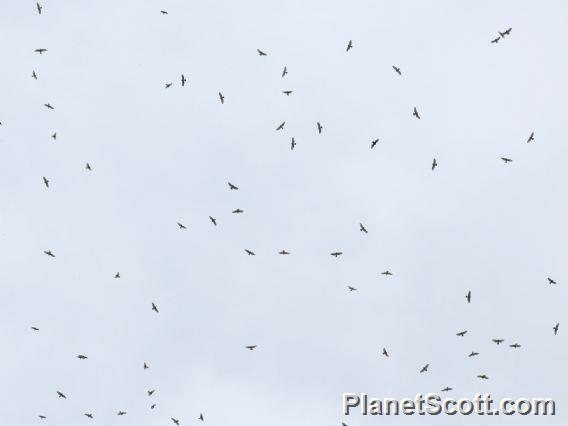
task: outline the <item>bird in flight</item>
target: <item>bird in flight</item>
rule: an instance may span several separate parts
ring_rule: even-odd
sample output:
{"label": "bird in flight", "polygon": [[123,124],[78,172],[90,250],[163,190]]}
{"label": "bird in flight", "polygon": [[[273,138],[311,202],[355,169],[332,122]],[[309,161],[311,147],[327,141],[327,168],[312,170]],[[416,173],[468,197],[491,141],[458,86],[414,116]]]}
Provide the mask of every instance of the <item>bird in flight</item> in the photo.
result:
{"label": "bird in flight", "polygon": [[505,38],[505,36],[510,35],[510,34],[512,30],[511,26],[510,29],[509,27],[506,31],[502,32],[499,32],[500,36],[503,38]]}
{"label": "bird in flight", "polygon": [[278,132],[278,130],[282,130],[283,129],[286,122],[285,121],[281,123],[276,129]]}
{"label": "bird in flight", "polygon": [[346,51],[348,52],[351,48],[352,50],[353,45],[352,40],[349,40],[348,44],[347,45]]}
{"label": "bird in flight", "polygon": [[509,345],[509,347],[514,348],[520,348],[521,346],[520,344],[516,343]]}
{"label": "bird in flight", "polygon": [[38,419],[39,418],[43,420],[45,420],[47,417],[43,415],[38,415]]}
{"label": "bird in flight", "polygon": [[292,137],[291,142],[291,150],[295,150],[294,149],[296,145],[296,143],[294,137]]}
{"label": "bird in flight", "polygon": [[84,355],[80,354],[76,356],[78,357],[77,358],[81,360],[85,360],[89,358],[88,357]]}
{"label": "bird in flight", "polygon": [[336,258],[343,254],[342,252],[333,252],[331,253],[330,254],[330,255],[336,257]]}
{"label": "bird in flight", "polygon": [[154,404],[151,405],[150,408],[151,409],[153,410],[156,406],[155,402]]}
{"label": "bird in flight", "polygon": [[51,135],[51,136],[55,141],[57,137],[57,133],[55,132]]}
{"label": "bird in flight", "polygon": [[400,68],[393,65],[392,67],[397,74],[402,75],[401,72]]}
{"label": "bird in flight", "polygon": [[217,226],[217,222],[216,219],[210,216],[209,217],[210,221],[212,222],[214,226]]}
{"label": "bird in flight", "polygon": [[179,222],[177,222],[178,227],[181,229],[187,229],[186,226]]}
{"label": "bird in flight", "polygon": [[43,181],[46,187],[49,188],[49,183],[50,181],[45,177],[43,177]]}
{"label": "bird in flight", "polygon": [[386,276],[393,275],[389,270],[388,270],[385,271],[380,273],[383,275],[388,275]]}
{"label": "bird in flight", "polygon": [[465,297],[468,303],[471,303],[471,291],[468,291],[467,295]]}
{"label": "bird in flight", "polygon": [[52,252],[51,250],[47,250],[49,251],[44,251],[45,254],[51,257],[55,257],[55,256]]}
{"label": "bird in flight", "polygon": [[146,362],[144,362],[143,367],[144,369],[148,369],[149,367]]}
{"label": "bird in flight", "polygon": [[257,49],[257,51],[260,57],[261,56],[267,56],[267,54],[259,49]]}
{"label": "bird in flight", "polygon": [[45,106],[45,107],[49,109],[54,110],[54,107],[49,103],[47,103],[43,105]]}
{"label": "bird in flight", "polygon": [[157,313],[159,313],[159,311],[156,305],[154,305],[156,304],[152,302],[152,310],[156,312]]}
{"label": "bird in flight", "polygon": [[245,249],[245,251],[247,254],[247,255],[251,256],[255,256],[255,253],[252,251],[248,249]]}
{"label": "bird in flight", "polygon": [[160,14],[167,15],[168,13],[168,12],[164,10],[159,11],[162,13]]}
{"label": "bird in flight", "polygon": [[39,331],[39,328],[38,328],[34,326],[33,326],[30,328],[34,331]]}
{"label": "bird in flight", "polygon": [[382,355],[386,356],[384,357],[389,357],[389,355],[386,349],[387,348],[383,348],[382,353]]}
{"label": "bird in flight", "polygon": [[66,395],[59,391],[56,391],[59,398],[67,399]]}
{"label": "bird in flight", "polygon": [[153,389],[148,391],[147,392],[148,396],[152,396],[152,394],[156,391]]}
{"label": "bird in flight", "polygon": [[282,72],[282,78],[288,73],[287,68],[285,65]]}
{"label": "bird in flight", "polygon": [[250,346],[245,346],[245,348],[250,350],[250,351],[254,350],[257,346],[258,345],[248,345]]}
{"label": "bird in flight", "polygon": [[34,69],[32,72],[32,77],[37,80],[37,75]]}
{"label": "bird in flight", "polygon": [[557,335],[559,330],[559,323],[558,323],[553,327],[554,335]]}
{"label": "bird in flight", "polygon": [[351,286],[347,286],[347,288],[348,288],[350,292],[354,291],[358,290],[357,289]]}
{"label": "bird in flight", "polygon": [[186,79],[184,75],[185,74],[181,74],[181,86],[184,87],[187,80]]}
{"label": "bird in flight", "polygon": [[432,164],[431,169],[434,170],[437,166],[437,160],[434,158],[432,162]]}
{"label": "bird in flight", "polygon": [[175,425],[176,424],[178,426],[180,425],[180,421],[179,420],[172,417],[171,419]]}
{"label": "bird in flight", "polygon": [[454,389],[450,387],[446,387],[440,391],[445,392],[447,392],[452,390]]}
{"label": "bird in flight", "polygon": [[512,162],[513,160],[509,158],[503,157],[501,157],[501,161],[502,160],[506,163]]}
{"label": "bird in flight", "polygon": [[224,104],[224,97],[222,93],[220,92],[218,93],[219,97],[219,98],[222,104]]}
{"label": "bird in flight", "polygon": [[323,128],[321,124],[318,121],[317,123],[318,133],[321,134],[322,132],[322,128]]}
{"label": "bird in flight", "polygon": [[550,285],[551,284],[557,284],[555,280],[554,280],[549,277],[547,278]]}
{"label": "bird in flight", "polygon": [[474,351],[473,351],[467,356],[470,357],[471,357],[479,355],[479,353]]}
{"label": "bird in flight", "polygon": [[198,418],[199,420],[204,421],[204,417],[202,413],[200,413],[200,416]]}
{"label": "bird in flight", "polygon": [[527,143],[531,143],[529,142],[534,141],[534,130],[530,135],[527,141]]}
{"label": "bird in flight", "polygon": [[124,411],[120,411],[117,413],[118,416],[122,416],[128,414]]}
{"label": "bird in flight", "polygon": [[416,107],[415,106],[413,112],[413,116],[414,116],[418,119],[420,119],[421,118],[418,112]]}
{"label": "bird in flight", "polygon": [[92,169],[89,163],[87,161],[85,168],[86,170],[91,171],[92,171]]}
{"label": "bird in flight", "polygon": [[457,336],[464,337],[467,332],[467,330],[466,330],[456,333]]}
{"label": "bird in flight", "polygon": [[496,44],[498,43],[501,38],[502,37],[496,37],[496,38],[491,40],[491,43]]}
{"label": "bird in flight", "polygon": [[291,254],[289,252],[285,250],[280,250],[282,251],[278,252],[278,254],[283,255],[287,255]]}
{"label": "bird in flight", "polygon": [[371,149],[373,149],[379,141],[379,139],[376,139],[372,141],[371,144]]}
{"label": "bird in flight", "polygon": [[429,364],[426,364],[420,371],[420,373],[423,373],[428,371]]}
{"label": "bird in flight", "polygon": [[42,54],[48,50],[44,48],[38,48],[40,49],[35,49],[34,52],[36,52],[40,54]]}
{"label": "bird in flight", "polygon": [[38,14],[41,15],[42,13],[42,6],[38,3],[36,3],[37,11],[38,9]]}
{"label": "bird in flight", "polygon": [[171,87],[172,85],[172,83],[166,83],[165,86],[166,89]]}
{"label": "bird in flight", "polygon": [[503,341],[504,343],[504,339],[492,339],[492,341],[498,345],[502,343]]}
{"label": "bird in flight", "polygon": [[362,223],[359,223],[360,227],[360,231],[366,234],[368,233],[367,229],[365,227]]}
{"label": "bird in flight", "polygon": [[239,214],[239,213],[243,213],[243,210],[242,210],[238,208],[238,209],[233,210],[232,213]]}
{"label": "bird in flight", "polygon": [[120,278],[120,272],[117,272],[114,277],[116,279]]}
{"label": "bird in flight", "polygon": [[487,380],[490,378],[487,375],[483,374],[479,375],[476,376],[481,379]]}
{"label": "bird in flight", "polygon": [[93,414],[89,413],[85,413],[84,415],[89,418],[92,419],[93,419]]}
{"label": "bird in flight", "polygon": [[291,90],[286,90],[282,92],[284,94],[288,96],[294,92]]}

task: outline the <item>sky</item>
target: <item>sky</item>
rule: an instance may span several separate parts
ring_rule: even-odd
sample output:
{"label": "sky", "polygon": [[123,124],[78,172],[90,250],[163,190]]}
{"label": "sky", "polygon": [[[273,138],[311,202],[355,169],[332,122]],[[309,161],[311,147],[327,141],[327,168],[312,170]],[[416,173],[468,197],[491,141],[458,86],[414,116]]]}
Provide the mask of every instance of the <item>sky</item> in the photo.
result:
{"label": "sky", "polygon": [[[566,302],[567,182],[564,104],[568,97],[565,47],[567,4],[560,1],[298,1],[43,1],[40,16],[33,0],[4,2],[0,16],[0,201],[0,336],[0,423],[12,426],[90,424],[84,413],[93,413],[95,424],[143,426],[161,424],[198,424],[201,412],[209,425],[454,425],[560,425],[566,423]],[[557,417],[367,417],[342,415],[342,393],[365,393],[382,399],[438,392],[448,385],[455,399],[489,392],[495,397],[549,397],[557,400]],[[495,45],[489,42],[510,26],[513,32]],[[189,81],[180,87],[182,72]],[[415,106],[422,119],[411,116]],[[418,372],[428,362],[428,373]]]}

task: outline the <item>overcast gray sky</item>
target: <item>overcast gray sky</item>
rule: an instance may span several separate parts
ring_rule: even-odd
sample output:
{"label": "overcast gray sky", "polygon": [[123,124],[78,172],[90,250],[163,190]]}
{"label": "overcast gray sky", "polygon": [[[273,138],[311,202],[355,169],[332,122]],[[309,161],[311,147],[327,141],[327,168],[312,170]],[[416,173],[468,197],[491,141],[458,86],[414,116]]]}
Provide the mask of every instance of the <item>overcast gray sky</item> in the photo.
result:
{"label": "overcast gray sky", "polygon": [[[209,425],[400,425],[498,424],[565,425],[566,387],[566,244],[568,235],[566,190],[567,4],[561,1],[203,1],[42,1],[43,14],[37,14],[35,1],[3,1],[0,17],[0,201],[0,336],[0,424],[34,426],[40,413],[48,417],[43,424],[62,425],[89,423],[82,413],[94,412],[97,425],[171,425],[170,416],[195,425],[201,412]],[[496,397],[553,397],[560,408],[556,418],[370,418],[341,416],[342,392],[365,392],[377,397],[411,397],[447,387],[456,398],[491,392]],[[512,34],[494,45],[489,41],[510,26]],[[426,362],[431,365],[427,374],[417,373]],[[471,305],[463,298],[469,289],[473,293]],[[555,323],[561,322],[559,335],[551,333]],[[379,355],[384,346],[391,353],[388,359]],[[56,390],[66,393],[68,400],[57,399]],[[365,224],[369,234],[359,232],[359,221]],[[506,338],[499,348],[490,339]],[[190,80],[180,88],[181,72]],[[411,117],[416,105],[422,120]],[[228,180],[241,189],[229,192]],[[532,130],[536,141],[525,143]],[[337,260],[328,253],[343,251]],[[515,161],[504,165],[502,155]],[[463,339],[454,333],[469,330]],[[370,141],[381,139],[372,151]],[[379,275],[388,268],[394,276]]]}

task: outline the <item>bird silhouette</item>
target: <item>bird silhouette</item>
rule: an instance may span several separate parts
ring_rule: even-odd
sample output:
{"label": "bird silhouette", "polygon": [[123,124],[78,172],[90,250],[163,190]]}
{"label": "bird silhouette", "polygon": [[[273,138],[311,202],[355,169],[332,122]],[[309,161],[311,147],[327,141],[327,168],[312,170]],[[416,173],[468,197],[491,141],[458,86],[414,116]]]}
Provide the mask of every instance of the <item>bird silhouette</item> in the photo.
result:
{"label": "bird silhouette", "polygon": [[447,392],[453,390],[453,388],[449,387],[446,386],[445,388],[440,391],[445,392]]}
{"label": "bird silhouette", "polygon": [[365,226],[361,223],[359,223],[360,227],[360,231],[366,234],[368,233],[368,232]]}
{"label": "bird silhouette", "polygon": [[32,330],[37,332],[38,330],[39,332],[39,328],[38,328],[34,326],[31,327]]}
{"label": "bird silhouette", "polygon": [[36,3],[37,10],[39,15],[43,14],[42,13],[42,6],[38,3]]}
{"label": "bird silhouette", "polygon": [[84,355],[80,354],[76,356],[78,357],[77,358],[81,360],[85,360],[89,358],[88,357]]}
{"label": "bird silhouette", "polygon": [[144,362],[143,366],[144,370],[149,368],[148,364],[145,362]]}
{"label": "bird silhouette", "polygon": [[291,90],[286,90],[281,93],[286,94],[284,95],[288,96],[294,92]]}
{"label": "bird silhouette", "polygon": [[334,252],[330,253],[330,255],[336,257],[336,258],[342,255],[344,253],[340,252]]}
{"label": "bird silhouette", "polygon": [[179,420],[172,417],[171,419],[175,425],[176,424],[178,426],[180,425],[180,421]]}
{"label": "bird silhouette", "polygon": [[500,157],[502,158],[500,159],[506,163],[509,163],[513,161],[512,159],[504,157]]}
{"label": "bird silhouette", "polygon": [[431,169],[432,170],[434,170],[437,166],[437,160],[434,158],[432,162]]}
{"label": "bird silhouette", "polygon": [[554,335],[557,335],[559,330],[559,323],[558,323],[553,327]]}
{"label": "bird silhouette", "polygon": [[552,284],[557,284],[555,280],[554,280],[549,277],[547,278],[549,283],[549,284],[554,285]]}
{"label": "bird silhouette", "polygon": [[67,399],[66,395],[59,391],[56,391],[58,396],[58,398],[60,398]]}
{"label": "bird silhouette", "polygon": [[114,276],[115,279],[119,279],[121,276],[120,277],[120,272],[117,272]]}
{"label": "bird silhouette", "polygon": [[511,26],[510,28],[507,29],[507,30],[503,32],[499,32],[499,35],[503,38],[505,38],[505,36],[510,35],[510,34],[512,30]]}
{"label": "bird silhouette", "polygon": [[125,411],[120,411],[116,414],[119,416],[123,416],[127,414]]}
{"label": "bird silhouette", "polygon": [[282,250],[278,252],[278,254],[283,255],[287,255],[291,254],[289,252],[285,250]]}
{"label": "bird silhouette", "polygon": [[159,313],[159,311],[156,305],[154,305],[156,304],[152,302],[152,310],[156,312],[157,313]]}
{"label": "bird silhouette", "polygon": [[521,346],[520,344],[516,343],[509,345],[509,347],[514,348],[520,348]]}
{"label": "bird silhouette", "polygon": [[255,253],[252,251],[248,249],[245,249],[245,251],[247,254],[247,255],[251,256],[255,256]]}
{"label": "bird silhouette", "polygon": [[319,121],[318,123],[317,121],[317,125],[318,133],[321,134],[322,132],[323,127],[322,126]]}
{"label": "bird silhouette", "polygon": [[212,222],[214,226],[217,226],[217,220],[211,216],[209,216],[210,221]]}
{"label": "bird silhouette", "polygon": [[43,177],[43,181],[45,186],[48,188],[49,188],[49,185],[50,181],[45,177]]}
{"label": "bird silhouette", "polygon": [[349,40],[348,44],[347,45],[346,50],[347,52],[353,48],[353,45],[352,40]]}
{"label": "bird silhouette", "polygon": [[467,332],[467,330],[466,330],[456,333],[457,336],[464,337]]}
{"label": "bird silhouette", "polygon": [[397,74],[402,75],[400,68],[393,65],[392,67]]}
{"label": "bird silhouette", "polygon": [[92,419],[93,419],[93,414],[89,413],[85,413],[84,415],[89,418]]}
{"label": "bird silhouette", "polygon": [[199,420],[204,421],[204,417],[202,413],[200,413],[200,416],[198,418]]}
{"label": "bird silhouette", "polygon": [[37,75],[34,69],[32,72],[32,76],[36,81],[37,79]]}
{"label": "bird silhouette", "polygon": [[379,139],[376,139],[372,141],[371,144],[371,149],[372,149],[376,146],[379,141]]}
{"label": "bird silhouette", "polygon": [[167,11],[163,10],[162,10],[159,12],[163,15],[167,15],[169,13]]}
{"label": "bird silhouette", "polygon": [[156,404],[152,404],[150,407],[150,409],[152,409],[153,410],[156,406]]}
{"label": "bird silhouette", "polygon": [[152,390],[148,390],[147,392],[148,396],[152,396],[155,391],[153,388]]}
{"label": "bird silhouette", "polygon": [[467,295],[465,297],[468,303],[471,303],[471,291],[468,291]]}
{"label": "bird silhouette", "polygon": [[415,106],[413,112],[413,116],[414,116],[418,119],[420,119],[421,118],[418,112],[416,107]]}
{"label": "bird silhouette", "polygon": [[47,51],[47,49],[43,48],[37,48],[39,49],[35,49],[34,52],[36,52],[40,54],[40,55]]}
{"label": "bird silhouette", "polygon": [[492,339],[492,341],[498,345],[500,345],[503,341],[504,343],[504,339]]}
{"label": "bird silhouette", "polygon": [[237,214],[243,213],[243,210],[238,208],[234,210],[231,212]]}
{"label": "bird silhouette", "polygon": [[479,355],[479,353],[474,351],[473,351],[467,356],[470,357],[471,357]]}
{"label": "bird silhouette", "polygon": [[171,81],[170,83],[165,83],[165,88],[167,89],[171,87],[172,85]]}
{"label": "bird silhouette", "polygon": [[288,74],[287,68],[288,67],[284,66],[281,77],[283,77],[281,78],[285,77],[286,74]]}
{"label": "bird silhouette", "polygon": [[221,103],[224,104],[224,99],[225,99],[222,93],[220,92],[218,93],[219,97]]}
{"label": "bird silhouette", "polygon": [[393,275],[389,270],[385,270],[387,271],[381,272],[381,275],[385,275],[388,276]]}
{"label": "bird silhouette", "polygon": [[56,257],[52,252],[51,250],[46,250],[48,251],[44,251],[45,254],[51,257]]}
{"label": "bird silhouette", "polygon": [[276,129],[278,131],[283,129],[286,122],[285,121],[281,123]]}
{"label": "bird silhouette", "polygon": [[52,139],[56,140],[57,136],[57,132],[55,132],[51,135]]}
{"label": "bird silhouette", "polygon": [[184,87],[186,82],[187,81],[185,76],[183,75],[185,74],[181,74],[181,86]]}
{"label": "bird silhouette", "polygon": [[420,371],[420,373],[423,373],[428,371],[429,365],[430,364],[426,364]]}
{"label": "bird silhouette", "polygon": [[291,140],[291,150],[295,150],[294,149],[296,145],[296,143],[294,137],[292,137]]}
{"label": "bird silhouette", "polygon": [[382,349],[382,353],[385,357],[389,357],[389,354],[385,348]]}
{"label": "bird silhouette", "polygon": [[250,351],[254,350],[257,346],[258,345],[248,345],[250,346],[245,346],[245,348],[250,350]]}
{"label": "bird silhouette", "polygon": [[52,110],[56,109],[49,103],[47,103],[43,105],[48,109]]}
{"label": "bird silhouette", "polygon": [[179,222],[177,222],[177,224],[180,230],[181,229],[187,229],[186,226]]}
{"label": "bird silhouette", "polygon": [[259,49],[257,49],[257,51],[260,57],[261,56],[267,56],[267,53],[266,53]]}
{"label": "bird silhouette", "polygon": [[527,141],[527,143],[531,143],[529,142],[534,141],[534,130],[530,135]]}
{"label": "bird silhouette", "polygon": [[479,375],[476,376],[481,379],[487,380],[490,378],[487,375],[483,374]]}
{"label": "bird silhouette", "polygon": [[39,418],[43,420],[47,419],[48,418],[44,415],[38,415],[38,419]]}
{"label": "bird silhouette", "polygon": [[497,37],[493,39],[492,38],[491,43],[496,44],[498,43],[501,38],[502,37]]}
{"label": "bird silhouette", "polygon": [[231,190],[238,190],[239,188],[235,185],[230,182],[228,182],[229,188]]}
{"label": "bird silhouette", "polygon": [[92,171],[92,169],[89,163],[87,162],[85,166],[85,169],[89,171]]}
{"label": "bird silhouette", "polygon": [[351,286],[347,286],[347,288],[348,288],[350,292],[352,292],[357,290],[358,289]]}

